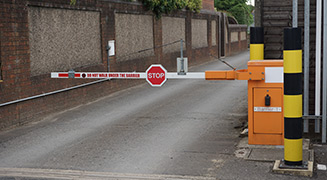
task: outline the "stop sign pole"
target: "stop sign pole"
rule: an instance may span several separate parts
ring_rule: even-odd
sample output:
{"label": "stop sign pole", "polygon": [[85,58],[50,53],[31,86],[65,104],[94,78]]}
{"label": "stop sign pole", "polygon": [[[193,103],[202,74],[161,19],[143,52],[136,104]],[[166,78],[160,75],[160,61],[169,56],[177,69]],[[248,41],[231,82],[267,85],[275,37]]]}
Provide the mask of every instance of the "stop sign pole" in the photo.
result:
{"label": "stop sign pole", "polygon": [[167,72],[167,71],[162,65],[158,64],[154,64],[149,67],[146,71],[147,72],[76,72],[72,71],[66,72],[52,72],[51,74],[51,78],[66,78],[89,79],[146,79],[147,82],[153,87],[161,87],[167,80],[168,79],[201,79],[205,80],[206,78],[205,72],[189,72],[185,75],[180,75],[179,76],[177,72]]}

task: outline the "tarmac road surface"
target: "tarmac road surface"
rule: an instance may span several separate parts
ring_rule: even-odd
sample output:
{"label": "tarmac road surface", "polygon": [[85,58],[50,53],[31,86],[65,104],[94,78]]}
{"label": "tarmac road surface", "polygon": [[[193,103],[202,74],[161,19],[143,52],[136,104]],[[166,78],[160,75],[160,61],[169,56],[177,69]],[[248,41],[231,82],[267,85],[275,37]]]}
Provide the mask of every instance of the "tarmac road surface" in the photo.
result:
{"label": "tarmac road surface", "polygon": [[[240,129],[233,128],[247,120],[247,81],[241,81],[172,80],[168,80],[162,88],[153,88],[146,83],[139,86],[118,92],[94,102],[60,113],[47,117],[43,121],[0,133],[0,175],[4,179],[16,179],[13,177],[24,177],[21,179],[46,179],[50,178],[67,179],[189,179],[276,179],[299,179],[291,176],[276,175],[269,172],[273,165],[245,161],[234,156],[235,146],[240,140],[239,135]],[[227,70],[231,69],[219,61],[213,61],[192,68],[188,71],[201,72],[208,70]],[[245,52],[238,55],[225,58],[227,62],[239,69],[246,68],[246,64],[249,58],[249,53]]]}

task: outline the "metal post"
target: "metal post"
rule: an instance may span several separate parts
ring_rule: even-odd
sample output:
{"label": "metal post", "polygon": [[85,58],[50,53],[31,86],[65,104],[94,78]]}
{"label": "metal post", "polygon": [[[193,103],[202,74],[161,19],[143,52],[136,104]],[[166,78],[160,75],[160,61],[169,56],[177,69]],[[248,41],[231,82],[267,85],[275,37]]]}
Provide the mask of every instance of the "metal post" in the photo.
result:
{"label": "metal post", "polygon": [[302,113],[302,57],[301,28],[285,28],[284,31],[284,92],[284,161],[285,165],[290,166],[301,166],[303,158],[302,141],[303,126]]}
{"label": "metal post", "polygon": [[180,75],[186,75],[184,64],[183,49],[183,39],[180,40],[181,44],[181,62],[180,60],[181,66],[181,71],[177,74]]}
{"label": "metal post", "polygon": [[320,113],[321,92],[321,39],[322,41],[321,32],[322,26],[321,28],[322,12],[322,2],[321,0],[317,0],[316,9],[316,34],[316,63],[315,70],[316,68],[315,95],[315,116],[317,117],[315,121],[315,132],[318,133],[320,132],[320,120],[319,118],[321,114]]}
{"label": "metal post", "polygon": [[181,72],[184,73],[185,72],[184,68],[184,64],[183,51],[183,41],[181,38]]}
{"label": "metal post", "polygon": [[181,39],[181,59],[183,59],[183,39]]}
{"label": "metal post", "polygon": [[327,47],[326,49],[327,45],[327,3],[325,0],[324,2],[324,23],[323,42],[323,48],[324,46],[323,55],[323,109],[322,114],[323,112],[322,119],[322,143],[326,143],[326,133],[327,129],[326,125],[327,111],[327,89]]}
{"label": "metal post", "polygon": [[[304,103],[304,115],[306,118],[309,114],[309,56],[310,52],[309,48],[310,42],[310,2],[309,0],[305,0],[304,3],[305,3],[304,22],[305,23],[304,28],[304,91],[303,96],[304,94],[303,101],[304,99],[303,105]],[[308,123],[308,119],[305,119],[304,122],[303,132],[307,133],[309,132]]]}
{"label": "metal post", "polygon": [[110,62],[109,64],[110,57],[110,53],[109,55],[110,47],[108,43],[107,47],[106,51],[107,49],[107,71],[110,72]]}
{"label": "metal post", "polygon": [[296,28],[298,27],[298,0],[293,0],[293,13],[292,24],[293,26],[291,27]]}

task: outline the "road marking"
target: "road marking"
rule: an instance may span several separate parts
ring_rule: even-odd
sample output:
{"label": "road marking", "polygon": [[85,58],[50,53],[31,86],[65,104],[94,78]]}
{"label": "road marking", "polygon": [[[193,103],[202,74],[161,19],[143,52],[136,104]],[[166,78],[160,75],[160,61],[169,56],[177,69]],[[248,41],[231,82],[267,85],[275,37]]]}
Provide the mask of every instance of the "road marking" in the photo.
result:
{"label": "road marking", "polygon": [[192,176],[168,175],[144,174],[134,174],[120,173],[98,172],[87,171],[71,170],[47,169],[20,168],[0,168],[0,177],[13,177],[36,178],[62,179],[68,180],[72,179],[95,180],[104,180],[102,179],[111,180],[215,180],[217,179],[212,177]]}

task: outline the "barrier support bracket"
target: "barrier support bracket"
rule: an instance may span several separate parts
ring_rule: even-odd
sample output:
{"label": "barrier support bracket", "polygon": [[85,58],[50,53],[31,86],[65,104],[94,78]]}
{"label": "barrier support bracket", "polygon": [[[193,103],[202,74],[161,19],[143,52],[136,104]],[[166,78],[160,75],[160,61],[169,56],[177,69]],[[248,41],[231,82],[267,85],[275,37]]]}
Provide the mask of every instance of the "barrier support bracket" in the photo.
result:
{"label": "barrier support bracket", "polygon": [[205,74],[205,79],[208,80],[264,80],[265,78],[265,69],[263,68],[254,68],[249,70],[247,69],[236,70],[222,71],[206,71]]}

